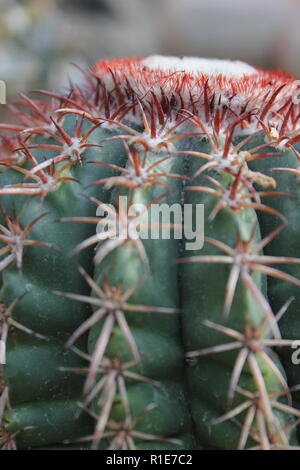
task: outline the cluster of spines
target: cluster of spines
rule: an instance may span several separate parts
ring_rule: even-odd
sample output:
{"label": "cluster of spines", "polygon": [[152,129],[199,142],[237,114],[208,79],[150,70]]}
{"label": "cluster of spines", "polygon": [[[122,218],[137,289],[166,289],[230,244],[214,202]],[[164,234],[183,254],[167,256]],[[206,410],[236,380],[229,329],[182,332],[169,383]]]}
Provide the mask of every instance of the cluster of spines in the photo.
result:
{"label": "cluster of spines", "polygon": [[[86,76],[86,85],[84,91],[75,85],[67,97],[52,95],[55,104],[34,101],[24,96],[21,102],[10,107],[21,123],[19,126],[1,125],[2,130],[15,132],[12,137],[3,137],[3,171],[9,167],[25,175],[22,183],[6,185],[0,188],[0,195],[40,196],[42,200],[59,184],[72,178],[63,174],[73,164],[81,164],[89,135],[101,125],[126,132],[111,139],[124,139],[130,170],[111,165],[121,176],[94,181],[93,185],[124,186],[133,190],[160,183],[159,178],[185,178],[181,175],[166,174],[151,176],[152,167],[145,167],[143,152],[169,152],[167,158],[185,156],[202,158],[209,161],[196,174],[207,172],[212,169],[229,175],[227,188],[208,175],[202,180],[211,184],[199,186],[187,186],[185,190],[203,192],[216,197],[216,205],[212,216],[225,209],[235,213],[246,207],[269,212],[286,223],[284,216],[259,201],[262,196],[290,197],[274,191],[257,191],[252,183],[257,183],[266,188],[275,186],[274,180],[252,172],[247,167],[247,163],[255,159],[273,157],[276,153],[262,153],[266,146],[291,148],[300,138],[297,134],[299,115],[298,106],[287,101],[279,110],[275,100],[285,86],[281,85],[271,93],[260,112],[244,111],[228,124],[227,116],[235,113],[227,106],[217,103],[206,82],[203,87],[204,120],[197,115],[197,108],[192,97],[188,111],[184,109],[184,99],[178,100],[183,84],[178,88],[176,104],[163,95],[162,85],[159,100],[151,87],[144,96],[138,96],[128,82],[122,91],[112,73],[115,87],[110,91],[98,81]],[[269,266],[274,263],[300,263],[299,259],[268,257],[259,254],[260,250],[277,235],[276,230],[254,247],[251,238],[244,244],[238,234],[235,250],[212,238],[205,241],[224,251],[226,255],[181,259],[180,262],[232,263],[232,267],[224,302],[224,316],[229,316],[236,285],[240,277],[265,314],[265,322],[257,328],[246,324],[244,332],[207,322],[207,326],[233,338],[236,342],[215,346],[208,350],[187,352],[188,360],[209,353],[216,353],[231,349],[239,349],[229,388],[230,401],[236,391],[246,400],[217,420],[234,419],[244,410],[248,410],[242,429],[239,447],[244,448],[250,435],[259,448],[289,447],[288,434],[297,421],[286,430],[277,426],[273,411],[277,409],[299,418],[300,414],[290,405],[282,404],[277,398],[290,393],[284,377],[268,354],[268,347],[289,346],[291,342],[280,338],[277,321],[267,301],[258,290],[248,273],[253,269],[267,275],[272,275],[299,286],[300,281]],[[137,420],[129,415],[125,377],[147,381],[151,380],[129,370],[131,363],[121,364],[118,358],[105,358],[106,348],[114,322],[118,321],[136,364],[142,360],[139,354],[124,313],[132,307],[127,301],[131,293],[119,291],[117,286],[106,285],[101,288],[79,267],[86,281],[99,296],[99,300],[61,292],[56,293],[76,300],[92,303],[100,308],[70,338],[67,346],[71,347],[77,338],[102,318],[106,318],[96,349],[92,357],[87,357],[89,363],[82,407],[86,410],[97,394],[102,409],[99,414],[89,411],[96,419],[95,433],[91,438],[96,446],[102,437],[111,437],[113,448],[134,448],[134,438],[153,440],[160,438],[140,433],[133,428]],[[42,241],[27,239],[31,228],[39,220],[34,220],[26,227],[20,227],[15,212],[12,220],[5,213],[6,226],[1,227],[1,240],[5,245],[0,254],[6,256],[1,262],[1,270],[13,262],[21,271],[23,248],[27,245],[43,245]],[[246,129],[254,120],[256,124],[255,134],[264,133],[267,143],[243,152],[243,146],[251,140],[248,136],[239,144],[232,145],[236,129]],[[177,151],[171,144],[178,140],[198,137],[211,143],[211,153],[204,153],[181,149]],[[281,388],[281,392],[270,392],[266,389],[257,356],[267,363],[274,373]],[[28,334],[35,334],[13,320],[10,315],[15,305],[4,307],[1,317],[1,337],[5,338],[8,326],[25,329]],[[110,418],[110,409],[117,391],[121,395],[126,418],[124,423],[115,423]],[[247,362],[257,388],[255,392],[238,388],[239,378]],[[79,117],[72,136],[67,135],[62,126],[62,119],[70,113]],[[40,163],[36,161],[30,149],[53,150],[59,154]],[[25,169],[14,159],[12,164],[4,151],[9,148],[22,157],[32,168]],[[101,260],[121,243],[111,243],[107,234],[103,239]],[[142,132],[122,122],[126,116],[133,121],[140,119],[144,127]],[[35,135],[54,138],[58,144],[30,142]],[[96,236],[78,246],[76,252],[100,241],[102,237]],[[3,387],[0,411],[8,405],[7,386]],[[140,240],[134,240],[142,259],[146,262],[146,255]],[[140,311],[165,311],[151,306],[134,306]],[[82,129],[82,122],[86,119],[94,124],[86,134]],[[117,211],[118,216],[128,226],[127,213]],[[82,220],[78,218],[69,221],[99,223],[98,219]],[[278,120],[274,125],[273,106]],[[110,303],[107,311],[105,304],[106,297]],[[93,198],[92,203],[103,204]],[[95,379],[100,372],[100,383]],[[117,306],[111,308],[112,300]],[[239,256],[240,264],[235,263]]]}

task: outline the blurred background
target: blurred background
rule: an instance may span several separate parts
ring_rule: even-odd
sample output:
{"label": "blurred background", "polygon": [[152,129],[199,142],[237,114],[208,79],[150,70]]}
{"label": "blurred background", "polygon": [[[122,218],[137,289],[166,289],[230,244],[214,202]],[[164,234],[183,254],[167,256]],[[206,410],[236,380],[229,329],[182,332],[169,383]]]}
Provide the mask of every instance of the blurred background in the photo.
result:
{"label": "blurred background", "polygon": [[7,100],[16,99],[18,92],[40,87],[58,91],[67,85],[69,74],[75,81],[80,73],[70,64],[74,63],[85,67],[102,58],[117,56],[145,55],[155,53],[239,59],[246,61],[256,66],[267,68],[280,68],[300,79],[300,0],[0,0],[0,79],[5,80],[7,84]]}

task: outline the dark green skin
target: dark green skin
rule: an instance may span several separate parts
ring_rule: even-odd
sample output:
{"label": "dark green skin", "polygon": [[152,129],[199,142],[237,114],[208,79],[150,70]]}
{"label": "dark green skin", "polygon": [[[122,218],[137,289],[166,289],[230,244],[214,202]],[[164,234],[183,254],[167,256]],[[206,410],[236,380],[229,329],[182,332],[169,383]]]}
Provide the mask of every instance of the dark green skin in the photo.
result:
{"label": "dark green skin", "polygon": [[[143,361],[135,367],[136,371],[144,376],[159,382],[160,386],[131,381],[127,381],[127,388],[132,416],[140,415],[150,403],[157,405],[154,409],[146,413],[137,424],[136,429],[163,438],[175,438],[182,441],[181,445],[164,443],[142,442],[136,446],[141,449],[191,449],[196,447],[185,382],[185,367],[184,352],[181,335],[181,322],[179,313],[170,314],[133,312],[127,311],[125,315]],[[130,242],[112,252],[101,264],[96,266],[94,279],[101,288],[104,278],[112,285],[121,285],[125,291],[146,277],[145,281],[131,296],[127,303],[179,309],[179,289],[178,266],[172,263],[179,255],[179,242],[173,238],[171,229],[171,240],[153,239],[143,240],[149,261],[151,275],[139,256],[134,245]],[[107,357],[119,357],[123,363],[133,358],[118,326],[116,326],[107,351]],[[153,185],[147,190],[135,190],[133,202],[146,204],[165,193],[166,189]],[[171,194],[160,201],[167,204],[180,203],[182,182],[178,180],[171,181],[160,177],[160,181],[168,183]],[[157,166],[157,173],[166,172],[177,173],[183,162],[173,158]],[[101,327],[101,323],[90,330],[89,351],[93,351]],[[116,397],[112,411],[112,417],[118,422],[125,415]],[[147,157],[150,165],[156,160],[163,158],[163,154],[151,154]],[[112,203],[118,198],[116,191],[112,197]],[[121,191],[122,195],[130,194],[125,190]]]}
{"label": "dark green skin", "polygon": [[[10,337],[8,348],[8,365],[4,368],[11,395],[13,412],[6,417],[8,430],[13,432],[20,431],[16,438],[19,448],[61,447],[65,442],[93,434],[94,422],[87,414],[78,415],[78,402],[82,401],[83,376],[60,370],[61,367],[81,367],[87,365],[77,355],[65,349],[65,343],[74,331],[91,313],[89,305],[53,295],[53,290],[90,295],[90,291],[67,253],[79,243],[96,232],[93,224],[58,223],[57,218],[77,216],[95,216],[95,206],[80,195],[86,185],[94,180],[117,175],[114,171],[102,166],[86,164],[87,160],[100,160],[125,166],[125,153],[121,143],[102,142],[109,135],[115,135],[116,131],[97,129],[89,139],[89,143],[101,143],[104,147],[86,150],[82,164],[78,163],[70,171],[81,183],[66,182],[48,196],[42,205],[39,198],[3,197],[3,206],[11,214],[13,201],[23,226],[40,214],[49,213],[32,229],[31,238],[51,243],[58,247],[59,252],[43,247],[29,247],[25,252],[22,275],[13,266],[4,271],[0,300],[8,304],[19,295],[27,292],[15,309],[13,317],[28,327],[49,337],[49,343],[16,331]],[[204,318],[224,325],[222,314],[225,287],[229,272],[229,266],[210,264],[178,264],[177,260],[184,256],[219,254],[218,250],[206,244],[198,253],[184,250],[186,240],[170,240],[145,240],[144,244],[150,263],[150,275],[129,299],[128,303],[180,309],[181,313],[171,314],[126,312],[126,318],[143,361],[132,370],[160,383],[160,386],[126,380],[131,413],[135,417],[153,403],[157,406],[144,414],[135,429],[166,439],[180,439],[180,444],[136,440],[137,449],[154,449],[235,448],[241,431],[230,421],[212,427],[211,420],[227,412],[226,401],[230,377],[237,353],[215,355],[199,360],[194,366],[186,365],[184,353],[226,342],[230,339],[204,326]],[[205,203],[205,234],[234,247],[238,226],[243,240],[247,239],[258,217],[253,210],[243,210],[237,215],[225,210],[219,213],[214,222],[209,222],[208,215],[216,202],[213,197],[190,192],[182,193],[182,182],[168,179],[171,192],[161,203]],[[94,279],[100,287],[105,279],[111,284],[121,284],[125,290],[143,278],[147,271],[134,246],[128,243],[109,254],[95,270]],[[262,320],[262,313],[247,290],[239,282],[227,326],[242,332],[246,314],[251,325],[255,326]],[[201,163],[199,159],[177,157],[164,163],[156,171],[167,171],[192,176]],[[119,328],[115,326],[105,356],[118,357],[124,361],[132,360],[132,356]],[[159,186],[151,186],[147,189],[135,191],[135,202],[148,203],[164,192]],[[76,260],[92,276],[94,247],[78,254]],[[117,193],[99,186],[84,193],[95,195],[99,200],[116,202]],[[272,372],[263,364],[259,364],[268,390],[278,391],[278,384]],[[125,417],[120,398],[116,395],[110,418],[120,422]],[[92,353],[102,325],[101,321],[89,330],[88,351]],[[254,390],[253,380],[246,368],[239,384],[249,390]],[[259,276],[253,276],[257,286],[266,294],[266,278]],[[86,351],[88,337],[83,336],[75,345]],[[195,149],[195,143],[192,138],[189,143],[182,142],[178,148]],[[11,171],[0,174],[0,184],[7,184]],[[195,150],[207,151],[208,144],[202,139]],[[67,131],[71,131],[75,121],[69,118],[65,123]],[[284,425],[291,423],[288,417],[278,414],[278,418]],[[149,163],[164,155],[148,154]],[[222,175],[213,174],[222,184],[226,184]],[[103,440],[98,448],[107,448],[109,441]],[[254,241],[261,240],[258,229]],[[40,151],[35,151],[40,160],[43,156]],[[241,399],[235,397],[234,406]],[[265,229],[262,221],[261,227],[263,234]],[[95,402],[94,411],[99,411]]]}
{"label": "dark green skin", "polygon": [[74,440],[89,433],[93,423],[91,419],[84,414],[79,415],[78,408],[78,403],[76,399],[55,400],[51,401],[48,397],[47,401],[39,401],[30,403],[20,406],[15,406],[12,413],[9,418],[8,430],[13,433],[19,430],[27,429],[18,435],[17,440],[20,449],[34,448],[36,446],[40,446],[62,442],[65,440]]}
{"label": "dark green skin", "polygon": [[[20,448],[59,443],[64,439],[86,434],[91,431],[92,419],[83,413],[73,434],[69,428],[71,422],[76,426],[73,416],[82,397],[83,376],[69,372],[61,371],[60,367],[81,367],[86,365],[82,359],[65,348],[65,343],[72,333],[90,314],[89,306],[55,295],[52,290],[69,291],[88,295],[89,291],[77,269],[74,261],[69,258],[68,254],[77,244],[94,233],[94,225],[88,224],[57,223],[59,218],[66,217],[95,215],[95,207],[89,201],[82,197],[80,193],[95,195],[95,190],[84,191],[85,186],[96,178],[112,175],[112,170],[96,165],[87,164],[88,160],[114,161],[120,165],[124,156],[122,146],[117,143],[104,143],[103,147],[85,151],[85,160],[73,167],[69,175],[77,178],[79,182],[65,182],[47,196],[42,204],[39,197],[3,197],[3,204],[7,212],[11,213],[13,200],[22,227],[41,214],[49,214],[35,225],[30,234],[31,238],[53,244],[59,251],[41,247],[28,247],[25,251],[22,272],[18,272],[14,266],[7,268],[3,274],[3,284],[0,294],[0,300],[7,305],[20,295],[27,293],[14,309],[14,318],[27,327],[48,337],[49,341],[43,341],[15,330],[10,336],[7,350],[8,362],[4,372],[10,389],[11,404],[15,412],[8,417],[8,428],[12,430],[18,429],[22,431],[17,437],[17,443]],[[92,268],[91,258],[92,251],[80,253],[76,260],[91,274]],[[94,138],[97,144],[110,135],[109,131],[97,129],[90,139],[91,144]],[[64,403],[70,403],[65,418],[61,416],[61,426],[56,422]],[[1,173],[1,184],[8,184],[8,171]],[[82,350],[86,349],[86,336],[77,344]],[[52,411],[47,418],[45,412],[50,402]],[[22,430],[32,425],[34,420],[35,431]],[[73,119],[67,127],[67,131],[71,132]],[[62,429],[61,433],[54,431],[57,427]],[[103,192],[98,190],[98,195],[103,198]],[[36,155],[41,155],[41,151],[35,151]]]}
{"label": "dark green skin", "polygon": [[[276,178],[277,186],[276,190],[289,193],[292,197],[272,197],[268,198],[268,205],[286,216],[288,221],[288,225],[265,249],[266,254],[271,254],[277,256],[298,257],[300,246],[300,219],[299,215],[300,203],[300,185],[299,180],[295,174],[281,171],[274,171],[270,170],[277,167],[297,169],[300,165],[291,149],[286,149],[281,152],[281,156],[260,160],[252,164],[253,168],[263,172],[267,175],[272,176]],[[287,311],[280,321],[280,329],[284,338],[299,340],[300,336],[300,324],[299,320],[300,302],[300,293],[298,287],[278,279],[269,278],[269,296],[271,304],[275,312],[279,310],[289,298],[293,297],[294,299]],[[300,369],[299,364],[293,364],[292,356],[296,349],[288,348],[283,348],[280,352],[280,356],[291,386],[300,384]],[[263,236],[275,229],[278,225],[274,219],[264,214],[259,214],[259,221]],[[300,278],[300,265],[285,264],[277,267],[281,270],[297,278]],[[300,391],[294,393],[295,398],[295,402],[300,408]]]}
{"label": "dark green skin", "polygon": [[[254,327],[258,325],[264,317],[262,311],[240,280],[237,285],[231,310],[227,320],[222,316],[225,290],[232,265],[208,263],[185,263],[181,265],[181,299],[183,311],[183,336],[186,351],[193,351],[233,341],[233,339],[215,331],[202,323],[208,319],[213,322],[243,332],[246,320]],[[238,351],[228,352],[201,357],[187,368],[187,375],[192,407],[192,412],[196,425],[198,438],[205,448],[209,447],[223,449],[237,448],[240,431],[232,422],[228,421],[214,425],[210,422],[228,412],[228,392],[231,375]],[[236,213],[226,210],[220,211],[212,222],[208,216],[218,201],[210,195],[190,191],[186,191],[184,200],[186,204],[204,204],[205,212],[204,222],[205,236],[221,241],[231,247],[235,248],[237,229],[243,241],[248,240],[253,227],[257,224],[257,229],[252,246],[259,242],[260,236],[256,212],[251,209],[243,209]],[[197,251],[184,250],[183,257],[226,254],[205,242],[203,248]],[[278,386],[271,370],[262,363],[260,367],[263,372],[267,389],[274,391]],[[245,367],[239,385],[247,390],[255,390],[253,379]],[[259,289],[266,295],[266,278],[253,272],[252,277]],[[197,158],[189,161],[188,175],[193,175],[202,164]],[[226,179],[215,171],[209,174],[226,186]],[[192,185],[209,185],[200,175]],[[236,394],[231,408],[243,401],[241,396]]]}

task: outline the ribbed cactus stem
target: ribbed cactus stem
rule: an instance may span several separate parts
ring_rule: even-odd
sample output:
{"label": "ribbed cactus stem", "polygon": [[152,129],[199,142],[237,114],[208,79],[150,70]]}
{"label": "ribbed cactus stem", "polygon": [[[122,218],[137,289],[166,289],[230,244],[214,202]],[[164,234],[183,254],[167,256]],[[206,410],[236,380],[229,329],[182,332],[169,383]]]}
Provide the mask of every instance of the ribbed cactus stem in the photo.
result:
{"label": "ribbed cactus stem", "polygon": [[0,269],[2,273],[0,324],[1,340],[6,343],[6,357],[0,397],[0,442],[3,448],[156,449],[297,449],[296,429],[299,418],[299,372],[292,360],[293,347],[300,334],[298,315],[300,278],[299,233],[299,105],[296,99],[299,84],[284,73],[261,71],[245,63],[206,59],[153,56],[102,61],[83,74],[83,86],[76,86],[63,96],[41,90],[38,101],[22,95],[22,102],[11,107],[21,124],[2,124],[0,191],[1,204],[0,247]]}

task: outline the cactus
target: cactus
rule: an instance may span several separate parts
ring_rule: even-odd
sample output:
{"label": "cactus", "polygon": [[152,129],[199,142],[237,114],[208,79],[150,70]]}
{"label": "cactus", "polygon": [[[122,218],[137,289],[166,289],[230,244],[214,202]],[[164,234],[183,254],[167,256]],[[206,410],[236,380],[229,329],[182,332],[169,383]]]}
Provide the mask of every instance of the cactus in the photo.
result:
{"label": "cactus", "polygon": [[[3,449],[276,449],[298,448],[297,427],[300,417],[299,370],[293,357],[300,335],[299,311],[300,263],[298,243],[300,177],[298,82],[284,73],[259,70],[241,62],[155,56],[102,61],[83,73],[83,85],[73,87],[64,95],[39,90],[9,106],[20,124],[1,124],[0,183],[1,213],[0,237],[1,303],[0,320],[2,372],[0,406],[0,442]],[[148,216],[154,206],[173,215],[166,221]],[[198,229],[204,228],[203,241]]]}

